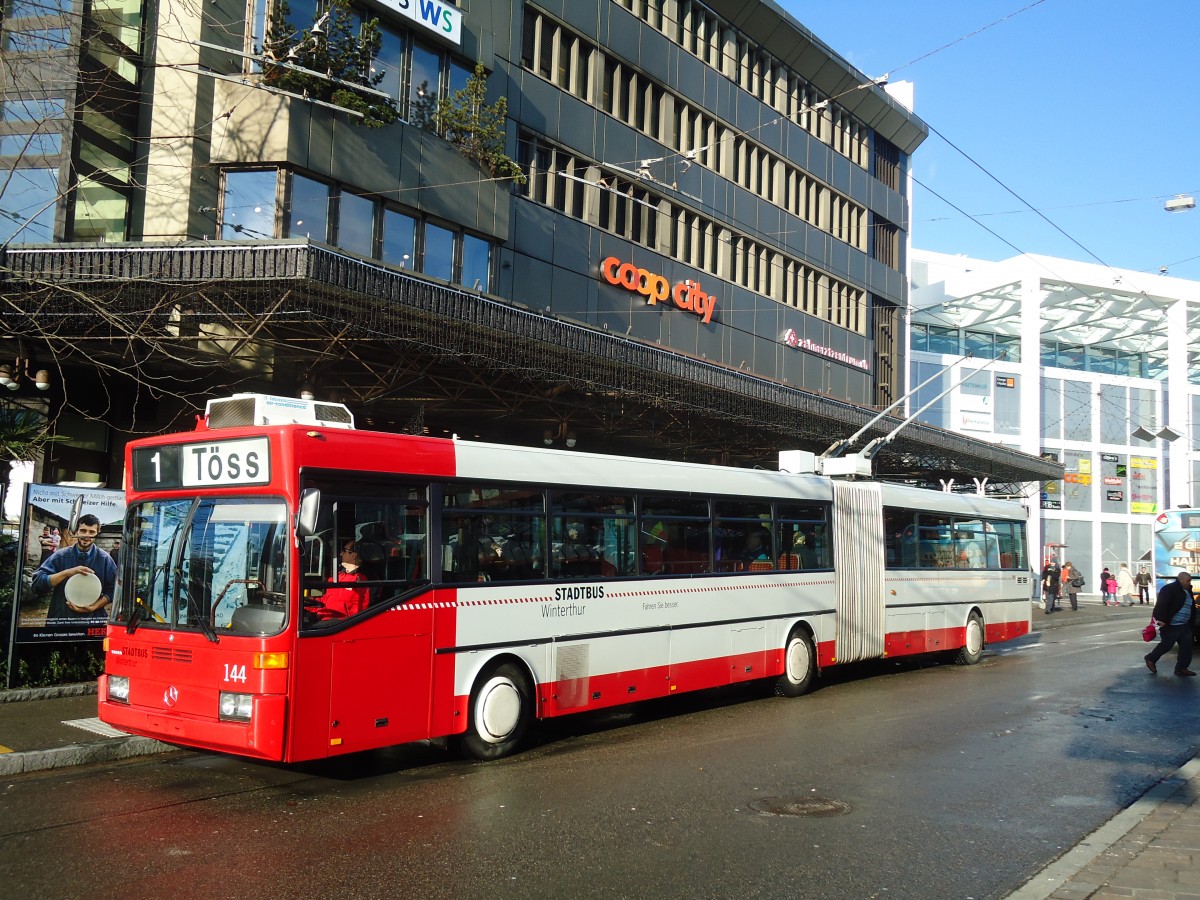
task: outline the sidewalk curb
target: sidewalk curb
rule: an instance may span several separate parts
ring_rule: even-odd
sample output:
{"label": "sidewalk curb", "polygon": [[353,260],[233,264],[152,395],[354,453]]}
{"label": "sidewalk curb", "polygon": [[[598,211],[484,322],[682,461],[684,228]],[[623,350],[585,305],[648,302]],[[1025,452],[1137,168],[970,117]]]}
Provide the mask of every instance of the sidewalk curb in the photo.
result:
{"label": "sidewalk curb", "polygon": [[129,758],[175,751],[181,748],[149,738],[132,736],[125,738],[117,738],[83,744],[74,744],[51,749],[14,752],[0,755],[0,777],[6,777],[38,771],[70,767],[92,763],[117,761]]}
{"label": "sidewalk curb", "polygon": [[85,696],[91,694],[96,694],[98,690],[98,682],[89,682],[46,687],[0,690],[0,703],[53,699],[63,697]]}
{"label": "sidewalk curb", "polygon": [[1162,804],[1200,774],[1200,757],[1195,757],[1171,775],[1149,789],[1130,806],[1119,813],[1056,860],[1038,872],[1021,887],[1006,896],[1006,900],[1045,900],[1088,865],[1122,838]]}

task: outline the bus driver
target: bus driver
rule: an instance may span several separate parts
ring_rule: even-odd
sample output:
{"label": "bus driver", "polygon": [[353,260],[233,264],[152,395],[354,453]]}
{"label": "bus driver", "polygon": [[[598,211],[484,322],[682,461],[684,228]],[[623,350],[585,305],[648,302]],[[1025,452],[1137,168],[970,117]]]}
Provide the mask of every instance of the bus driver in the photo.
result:
{"label": "bus driver", "polygon": [[319,621],[337,620],[353,616],[367,608],[369,597],[369,588],[356,586],[342,586],[346,584],[368,580],[362,569],[362,562],[355,541],[346,541],[340,552],[340,566],[336,579],[329,583],[335,586],[326,589],[319,601],[308,601],[314,617]]}

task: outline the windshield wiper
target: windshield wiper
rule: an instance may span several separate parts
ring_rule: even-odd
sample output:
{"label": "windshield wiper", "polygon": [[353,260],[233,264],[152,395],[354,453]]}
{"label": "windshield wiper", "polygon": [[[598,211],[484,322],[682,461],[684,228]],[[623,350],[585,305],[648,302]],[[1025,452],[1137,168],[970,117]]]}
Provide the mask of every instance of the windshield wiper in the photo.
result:
{"label": "windshield wiper", "polygon": [[[208,641],[214,643],[218,643],[220,639],[214,627],[204,615],[197,615],[195,620],[197,625]],[[188,604],[189,611],[192,611],[193,606],[189,597]]]}
{"label": "windshield wiper", "polygon": [[[147,611],[146,604],[135,594],[133,601],[134,608],[127,624],[127,634],[133,634],[136,630],[138,625]],[[163,562],[153,569],[146,591],[152,605],[154,601],[154,585],[158,575],[166,569],[170,562]],[[174,548],[175,537],[174,534],[168,552],[168,561]],[[168,586],[164,584],[164,596]],[[151,609],[150,614],[154,615]]]}
{"label": "windshield wiper", "polygon": [[129,621],[126,626],[127,634],[134,634],[141,619],[144,606],[140,603],[135,601],[134,608],[130,616]]}

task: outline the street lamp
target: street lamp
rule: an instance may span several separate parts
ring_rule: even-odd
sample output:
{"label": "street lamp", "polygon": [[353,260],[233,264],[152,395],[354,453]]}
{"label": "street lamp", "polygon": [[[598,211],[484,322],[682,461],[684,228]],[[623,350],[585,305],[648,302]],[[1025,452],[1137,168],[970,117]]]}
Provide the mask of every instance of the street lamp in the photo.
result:
{"label": "street lamp", "polygon": [[51,381],[50,371],[45,368],[34,369],[34,364],[23,343],[19,341],[16,355],[12,363],[0,363],[0,387],[4,387],[13,392],[19,390],[23,381],[32,385],[39,391],[45,392],[50,389]]}
{"label": "street lamp", "polygon": [[1171,443],[1183,435],[1168,426],[1164,426],[1156,432],[1152,432],[1144,426],[1139,426],[1130,433],[1131,437],[1144,441],[1149,441],[1157,438]]}

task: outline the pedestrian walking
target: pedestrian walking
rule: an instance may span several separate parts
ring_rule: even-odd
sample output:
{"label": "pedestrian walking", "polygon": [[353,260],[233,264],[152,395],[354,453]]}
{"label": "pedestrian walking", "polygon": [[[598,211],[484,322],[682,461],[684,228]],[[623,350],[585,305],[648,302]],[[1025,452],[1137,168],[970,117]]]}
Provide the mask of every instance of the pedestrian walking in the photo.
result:
{"label": "pedestrian walking", "polygon": [[1174,674],[1178,676],[1195,676],[1195,672],[1190,670],[1193,651],[1193,629],[1196,612],[1191,589],[1191,574],[1182,570],[1174,580],[1167,582],[1158,593],[1152,616],[1159,625],[1160,644],[1143,659],[1152,674],[1157,674],[1157,661],[1174,645],[1179,645]]}
{"label": "pedestrian walking", "polygon": [[1046,563],[1041,574],[1041,580],[1044,602],[1044,614],[1049,614],[1055,612],[1061,587],[1061,570],[1054,558],[1050,558]]}
{"label": "pedestrian walking", "polygon": [[1117,575],[1117,598],[1120,604],[1128,607],[1134,605],[1133,600],[1133,596],[1137,591],[1135,580],[1126,563],[1121,563]]}
{"label": "pedestrian walking", "polygon": [[1112,605],[1115,596],[1116,584],[1108,567],[1104,567],[1100,574],[1098,583],[1101,592],[1104,605]]}
{"label": "pedestrian walking", "polygon": [[1135,577],[1135,582],[1138,588],[1139,596],[1139,604],[1146,604],[1150,602],[1150,586],[1152,577],[1148,571],[1146,566],[1142,566],[1139,572]]}
{"label": "pedestrian walking", "polygon": [[1078,611],[1078,594],[1083,582],[1083,578],[1079,570],[1068,560],[1063,566],[1061,576],[1062,591],[1067,595],[1072,611]]}

